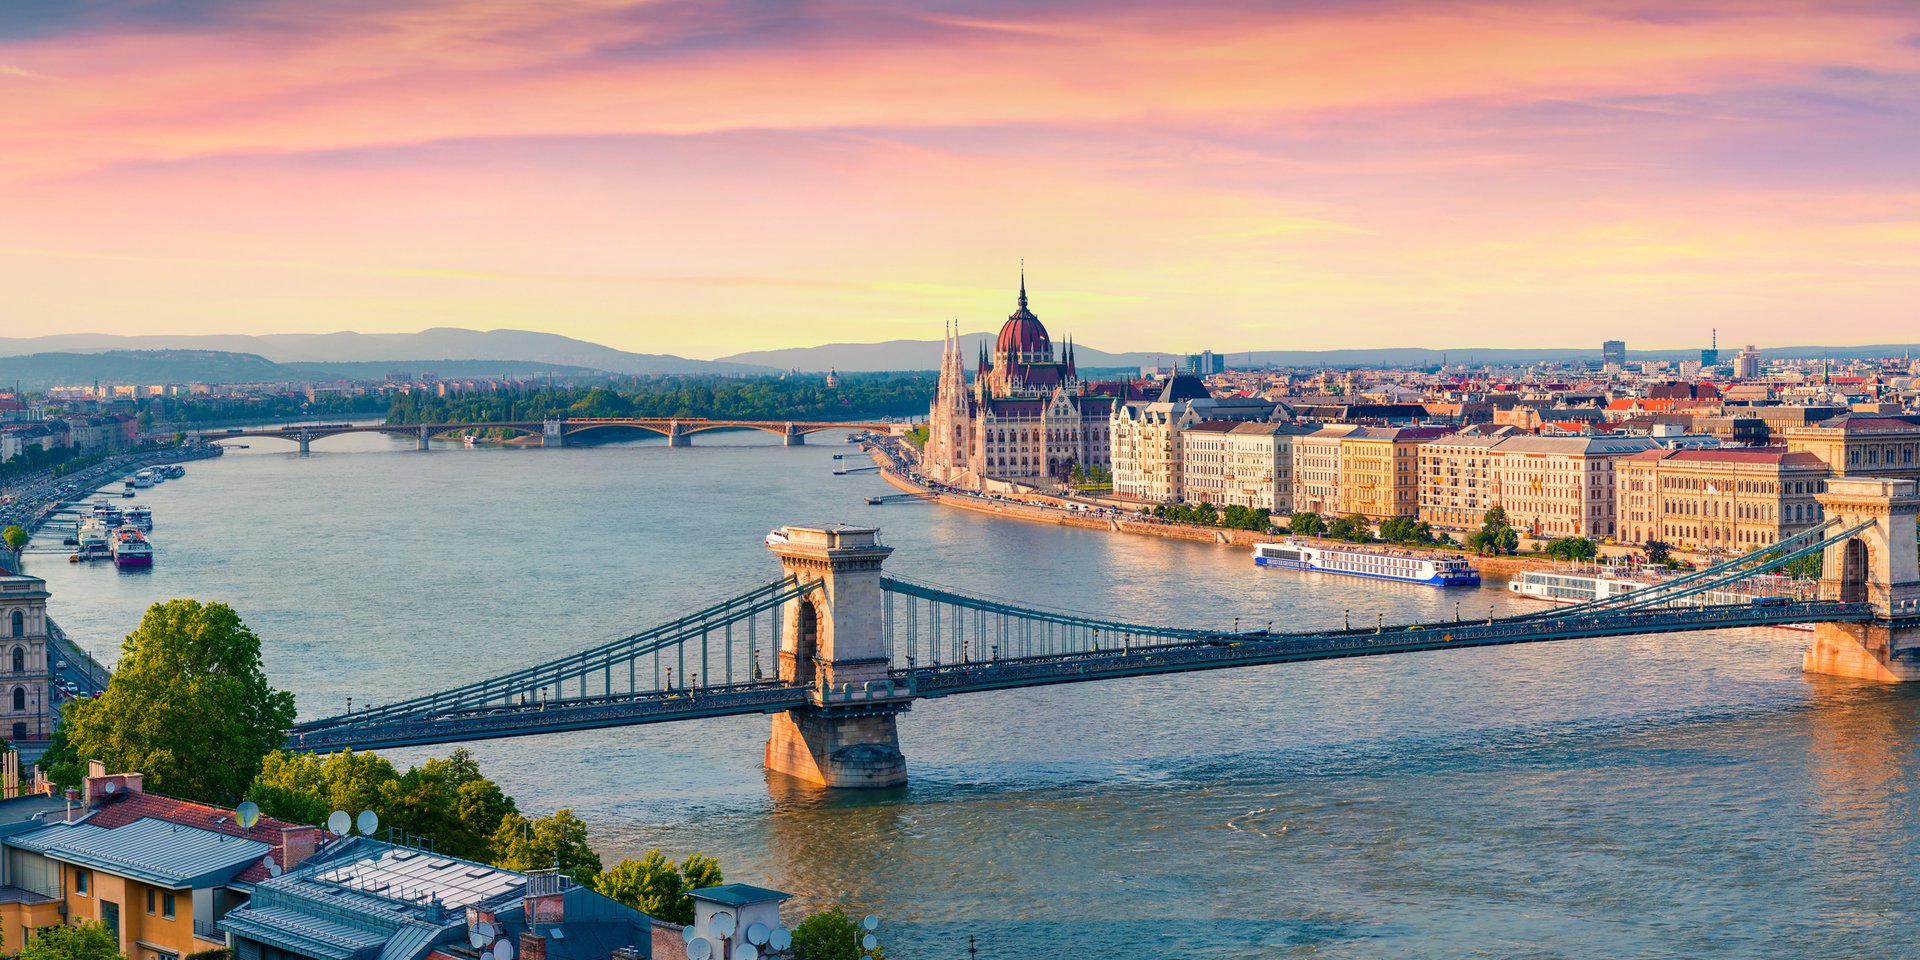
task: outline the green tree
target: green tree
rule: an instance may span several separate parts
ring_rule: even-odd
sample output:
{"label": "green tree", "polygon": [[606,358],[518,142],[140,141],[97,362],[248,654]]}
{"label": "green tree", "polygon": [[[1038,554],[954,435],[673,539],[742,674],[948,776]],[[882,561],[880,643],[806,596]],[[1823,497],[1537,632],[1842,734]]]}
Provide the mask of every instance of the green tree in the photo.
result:
{"label": "green tree", "polygon": [[601,870],[601,859],[589,846],[587,826],[568,808],[563,808],[550,816],[530,821],[516,812],[503,818],[492,839],[496,865],[515,870],[537,870],[557,867],[581,884],[588,885]]}
{"label": "green tree", "polygon": [[1370,538],[1372,526],[1366,518],[1356,513],[1346,516],[1337,518],[1328,525],[1326,531],[1326,537],[1358,543],[1365,542]]}
{"label": "green tree", "polygon": [[16,960],[125,960],[118,947],[118,937],[101,921],[84,921],[70,925],[57,925],[44,928],[23,947],[16,956]]}
{"label": "green tree", "polygon": [[12,556],[14,566],[17,568],[21,551],[27,544],[30,539],[30,534],[23,528],[17,525],[8,525],[0,534],[0,543]]}
{"label": "green tree", "polygon": [[383,824],[430,839],[438,851],[462,858],[491,862],[495,857],[494,838],[505,818],[517,812],[514,800],[483,775],[469,750],[459,749],[446,758],[433,758],[401,774],[378,754],[344,751],[323,758],[277,752],[268,755],[248,795],[268,815],[300,823],[321,824],[332,810],[344,810],[352,816],[371,808]]}
{"label": "green tree", "polygon": [[1644,545],[1647,562],[1651,564],[1667,564],[1671,559],[1671,546],[1664,542],[1656,540],[1649,540]]}
{"label": "green tree", "polygon": [[684,925],[694,923],[694,905],[690,891],[723,884],[723,876],[717,860],[700,854],[691,854],[677,867],[656,848],[639,860],[625,859],[593,879],[592,886],[599,892],[661,920]]}
{"label": "green tree", "polygon": [[1513,553],[1519,546],[1519,535],[1512,529],[1505,508],[1496,505],[1484,514],[1482,526],[1467,537],[1467,546],[1477,553],[1487,554]]}
{"label": "green tree", "polygon": [[867,951],[860,946],[866,932],[840,905],[811,915],[795,926],[792,935],[792,947],[797,960],[884,960],[886,953],[881,946]]}
{"label": "green tree", "polygon": [[1570,561],[1591,561],[1598,555],[1598,546],[1593,540],[1582,537],[1563,537],[1554,540],[1545,545],[1543,552],[1558,559]]}
{"label": "green tree", "polygon": [[103,697],[72,701],[62,713],[69,745],[78,758],[102,760],[110,770],[143,772],[153,792],[225,806],[240,798],[259,772],[264,756],[280,747],[295,716],[294,694],[271,687],[262,671],[259,639],[226,604],[180,599],[152,605],[137,629],[123,641],[118,667]]}
{"label": "green tree", "polygon": [[1297,512],[1290,517],[1288,526],[1291,534],[1298,536],[1314,536],[1323,534],[1327,528],[1326,522],[1319,514],[1312,512]]}

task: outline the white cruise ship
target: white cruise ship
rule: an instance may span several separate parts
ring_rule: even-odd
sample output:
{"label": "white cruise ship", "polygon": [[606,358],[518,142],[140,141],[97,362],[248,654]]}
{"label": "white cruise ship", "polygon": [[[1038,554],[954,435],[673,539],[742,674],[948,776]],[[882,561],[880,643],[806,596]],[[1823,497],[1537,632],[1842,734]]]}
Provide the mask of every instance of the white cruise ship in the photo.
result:
{"label": "white cruise ship", "polygon": [[1440,586],[1476,586],[1482,581],[1478,572],[1465,558],[1423,556],[1407,553],[1289,539],[1283,542],[1255,544],[1252,556],[1256,565],[1288,568]]}

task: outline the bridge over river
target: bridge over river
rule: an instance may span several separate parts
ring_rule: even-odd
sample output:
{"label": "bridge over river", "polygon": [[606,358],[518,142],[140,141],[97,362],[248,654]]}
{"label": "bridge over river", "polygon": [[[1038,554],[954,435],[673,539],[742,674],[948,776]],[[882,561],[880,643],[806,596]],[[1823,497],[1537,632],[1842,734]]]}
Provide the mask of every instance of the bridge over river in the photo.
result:
{"label": "bridge over river", "polygon": [[428,450],[430,440],[437,437],[506,436],[537,438],[542,446],[555,447],[589,438],[624,432],[654,433],[666,437],[670,446],[688,446],[695,434],[718,431],[755,430],[781,436],[786,445],[803,445],[808,434],[830,430],[868,431],[882,433],[907,431],[913,424],[889,422],[847,421],[789,421],[635,417],[631,418],[573,418],[518,421],[419,424],[357,423],[308,423],[194,432],[188,436],[195,441],[225,442],[253,438],[272,438],[295,442],[302,453],[308,453],[313,441],[342,434],[373,433],[416,439],[417,449]]}
{"label": "bridge over river", "polygon": [[[1761,550],[1618,597],[1509,617],[1371,626],[1301,633],[1126,622],[1035,607],[888,576],[881,569],[891,552],[872,527],[794,527],[768,545],[782,563],[783,577],[658,626],[560,658],[443,691],[301,724],[291,731],[288,748],[308,752],[415,746],[752,713],[774,716],[764,759],[768,768],[832,787],[885,787],[904,783],[908,772],[897,736],[896,716],[923,699],[1171,673],[1621,636],[1813,623],[1816,628],[1803,665],[1810,670],[1892,682],[1920,679],[1920,574],[1914,551],[1920,496],[1913,481],[1846,478],[1829,481],[1825,522]],[[1826,563],[1817,598],[1714,602],[1728,585],[1819,553]]]}

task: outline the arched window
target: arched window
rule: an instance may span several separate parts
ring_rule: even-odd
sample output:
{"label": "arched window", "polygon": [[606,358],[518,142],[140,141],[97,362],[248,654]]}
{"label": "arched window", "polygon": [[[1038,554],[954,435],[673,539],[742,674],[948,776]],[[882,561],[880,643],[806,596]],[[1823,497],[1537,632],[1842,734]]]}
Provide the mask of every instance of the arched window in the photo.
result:
{"label": "arched window", "polygon": [[12,638],[21,638],[25,637],[25,621],[24,612],[20,610],[13,610],[11,618]]}
{"label": "arched window", "polygon": [[24,687],[15,687],[12,692],[12,709],[15,711],[24,711],[26,708],[26,692]]}
{"label": "arched window", "polygon": [[15,722],[12,726],[12,740],[19,741],[27,739],[27,725],[23,722]]}
{"label": "arched window", "polygon": [[12,670],[15,673],[21,673],[25,672],[25,656],[23,647],[16,645],[12,650],[11,654]]}

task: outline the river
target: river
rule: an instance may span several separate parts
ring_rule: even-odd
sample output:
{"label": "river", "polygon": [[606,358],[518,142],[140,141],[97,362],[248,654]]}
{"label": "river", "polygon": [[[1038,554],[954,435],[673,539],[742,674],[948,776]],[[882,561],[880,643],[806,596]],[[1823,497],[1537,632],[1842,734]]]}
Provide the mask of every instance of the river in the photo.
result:
{"label": "river", "polygon": [[[964,957],[969,934],[985,958],[1908,956],[1920,876],[1920,815],[1912,789],[1920,694],[1801,673],[1802,633],[1760,630],[1558,643],[1071,685],[922,702],[900,720],[913,783],[900,792],[831,795],[769,780],[759,767],[767,718],[745,717],[474,744],[474,753],[531,816],[574,807],[607,863],[651,849],[718,856],[731,879],[795,892],[797,909],[835,901],[883,917],[882,940],[896,960]],[[108,661],[148,603],[180,595],[229,602],[263,638],[268,673],[310,717],[472,680],[629,632],[779,575],[760,538],[774,525],[834,520],[877,524],[894,551],[889,571],[1032,604],[1215,627],[1275,620],[1283,627],[1447,617],[1516,609],[1497,584],[1462,593],[1253,568],[1240,550],[994,519],[919,503],[868,507],[861,498],[890,490],[872,473],[834,477],[832,455],[854,453],[830,433],[794,449],[758,433],[700,435],[688,449],[650,440],[565,450],[464,448],[358,435],[322,439],[307,458],[264,439],[147,492],[159,561],[149,574],[36,560],[66,631]]]}

